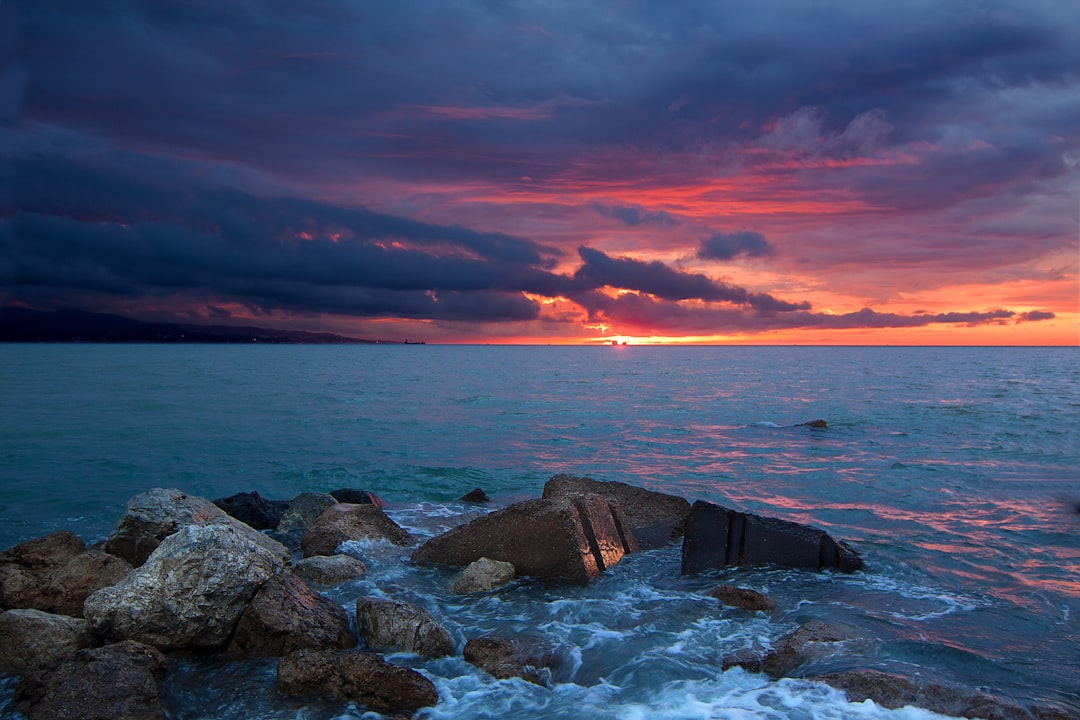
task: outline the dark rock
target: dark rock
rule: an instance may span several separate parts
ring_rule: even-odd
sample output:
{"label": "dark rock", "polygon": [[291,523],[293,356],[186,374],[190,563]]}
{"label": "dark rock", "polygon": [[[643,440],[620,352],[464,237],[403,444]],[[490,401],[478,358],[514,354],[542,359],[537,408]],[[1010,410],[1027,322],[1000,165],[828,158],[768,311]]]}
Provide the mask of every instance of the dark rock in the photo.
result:
{"label": "dark rock", "polygon": [[312,584],[326,586],[333,586],[362,576],[367,570],[366,565],[360,560],[351,556],[338,554],[328,556],[318,555],[302,559],[293,566],[292,573]]}
{"label": "dark rock", "polygon": [[471,664],[484,670],[497,679],[505,679],[517,677],[542,686],[550,686],[550,669],[559,665],[556,656],[547,648],[520,636],[513,639],[509,639],[492,636],[484,636],[468,640],[463,651],[463,658]]}
{"label": "dark rock", "polygon": [[340,488],[329,493],[338,503],[361,504],[371,504],[375,505],[381,509],[385,504],[379,496],[367,490],[360,489]]}
{"label": "dark rock", "polygon": [[862,702],[868,699],[885,708],[895,709],[911,705],[944,715],[993,720],[1028,720],[1032,718],[1071,717],[1066,713],[1053,708],[1024,708],[990,694],[961,686],[921,681],[871,669],[866,669],[811,677],[844,691],[850,702]]}
{"label": "dark rock", "polygon": [[773,649],[762,656],[747,650],[737,652],[725,658],[722,662],[723,669],[738,666],[752,672],[763,672],[774,679],[784,677],[803,664],[824,654],[829,654],[837,649],[837,643],[855,639],[857,635],[850,629],[817,620],[811,620],[777,641]]}
{"label": "dark rock", "polygon": [[519,575],[561,578],[584,584],[621,559],[624,554],[637,549],[636,540],[618,505],[598,495],[575,495],[556,499],[534,499],[515,504],[479,518],[427,541],[411,555],[414,562],[465,566],[483,557],[511,563]]}
{"label": "dark rock", "polygon": [[744,513],[698,500],[693,505],[682,548],[682,573],[687,574],[736,565],[774,564],[788,567],[818,569],[836,569],[851,573],[862,567],[862,561],[853,549],[845,543],[836,541],[822,530],[779,519]]}
{"label": "dark rock", "polygon": [[465,502],[480,503],[486,503],[490,502],[490,499],[486,493],[482,488],[477,487],[463,495],[460,500]]}
{"label": "dark rock", "polygon": [[0,673],[24,674],[28,671],[50,668],[71,657],[80,649],[91,647],[96,643],[85,619],[44,612],[36,609],[12,609],[0,614]]}
{"label": "dark rock", "polygon": [[411,604],[399,601],[365,598],[359,598],[356,605],[357,621],[361,636],[366,646],[373,650],[414,652],[427,659],[453,654],[453,643],[447,631],[427,612]]}
{"label": "dark rock", "polygon": [[118,583],[132,568],[126,561],[96,549],[86,550],[83,541],[69,532],[63,531],[22,543],[0,555],[0,608],[33,608],[47,612],[77,617],[83,616],[83,604],[87,596],[96,590]]}
{"label": "dark rock", "polygon": [[823,419],[815,419],[805,422],[796,424],[794,427],[808,427],[814,429],[827,429],[828,427],[827,422]]}
{"label": "dark rock", "polygon": [[381,510],[373,504],[339,503],[329,507],[319,516],[301,542],[301,547],[304,558],[316,555],[334,555],[341,542],[364,539],[385,539],[396,545],[407,545],[410,541],[410,535],[392,520]]}
{"label": "dark rock", "polygon": [[690,503],[683,498],[653,491],[614,481],[597,481],[587,477],[577,477],[566,475],[556,475],[546,483],[543,492],[543,498],[557,498],[574,494],[595,493],[617,503],[626,517],[639,548],[645,550],[665,547],[672,540],[682,536],[691,510]]}
{"label": "dark rock", "polygon": [[131,640],[99,648],[79,650],[73,658],[62,663],[54,670],[27,674],[16,690],[16,701],[25,705],[28,720],[164,720],[166,716],[161,705],[159,684],[166,671],[166,660],[158,650]]}
{"label": "dark rock", "polygon": [[775,609],[775,604],[765,595],[754,590],[727,585],[721,585],[709,591],[708,595],[717,599],[726,605],[749,611],[756,611],[769,612]]}
{"label": "dark rock", "polygon": [[271,530],[277,527],[283,514],[289,507],[289,501],[271,500],[264,498],[257,492],[238,493],[228,497],[216,499],[213,503],[234,518],[258,530]]}
{"label": "dark rock", "polygon": [[241,614],[259,587],[283,567],[280,552],[269,550],[251,536],[266,537],[239,522],[239,528],[228,525],[188,525],[164,539],[147,561],[116,585],[99,590],[88,597],[83,612],[96,633],[108,639],[133,639],[164,649],[217,647],[226,643]]}
{"label": "dark rock", "polygon": [[230,651],[267,656],[282,656],[297,649],[348,649],[356,646],[357,638],[350,629],[348,615],[342,606],[310,588],[303,580],[288,573],[280,573],[263,583],[239,619],[229,646]]}
{"label": "dark rock", "polygon": [[484,558],[480,558],[469,565],[454,577],[451,589],[454,594],[467,594],[492,590],[507,584],[515,578],[516,572],[514,566],[510,563]]}
{"label": "dark rock", "polygon": [[291,501],[288,508],[281,517],[276,529],[278,533],[289,535],[297,533],[302,537],[310,528],[317,518],[329,507],[338,502],[328,494],[312,492],[306,492],[300,494]]}
{"label": "dark rock", "polygon": [[412,711],[438,703],[438,694],[433,683],[416,671],[388,663],[376,654],[362,651],[335,651],[299,650],[283,657],[277,668],[277,687],[285,695],[316,695],[354,702],[377,712]]}

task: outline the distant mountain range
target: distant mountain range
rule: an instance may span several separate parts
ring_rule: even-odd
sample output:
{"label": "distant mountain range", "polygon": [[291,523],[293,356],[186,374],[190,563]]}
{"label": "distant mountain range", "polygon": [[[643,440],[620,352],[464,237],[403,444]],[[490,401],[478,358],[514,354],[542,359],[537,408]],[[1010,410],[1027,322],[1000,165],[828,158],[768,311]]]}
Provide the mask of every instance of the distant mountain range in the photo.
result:
{"label": "distant mountain range", "polygon": [[205,325],[141,321],[116,315],[70,310],[48,312],[15,307],[0,308],[0,342],[87,342],[110,343],[257,343],[280,344],[404,344],[393,341],[359,339],[328,333],[268,329],[250,326]]}

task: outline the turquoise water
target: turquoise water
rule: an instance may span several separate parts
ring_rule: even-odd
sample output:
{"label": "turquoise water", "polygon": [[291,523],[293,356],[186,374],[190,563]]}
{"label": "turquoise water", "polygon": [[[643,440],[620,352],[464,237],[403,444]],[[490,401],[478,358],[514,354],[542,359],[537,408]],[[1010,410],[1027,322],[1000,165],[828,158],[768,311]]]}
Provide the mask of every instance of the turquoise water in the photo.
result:
{"label": "turquoise water", "polygon": [[[560,643],[571,662],[552,690],[488,679],[459,659],[424,663],[402,656],[435,680],[443,700],[429,717],[793,717],[863,717],[872,712],[819,685],[718,670],[720,657],[741,646],[773,640],[814,616],[855,625],[873,639],[829,661],[835,668],[883,667],[975,684],[1016,699],[1080,710],[1080,516],[1070,503],[1080,500],[1080,355],[1075,348],[684,348],[620,347],[0,345],[0,547],[66,527],[94,542],[109,533],[129,496],[154,486],[175,487],[210,499],[252,489],[274,499],[345,486],[367,487],[386,499],[391,516],[422,536],[456,524],[467,509],[454,499],[479,485],[500,505],[538,495],[546,479],[560,471],[619,481],[819,526],[858,547],[868,570],[848,577],[755,568],[723,578],[773,592],[785,610],[773,618],[725,615],[698,595],[720,577],[679,578],[677,546],[632,557],[589,588],[555,592],[526,582],[497,598],[465,606],[445,592],[440,574],[407,565],[407,552],[385,547],[364,548],[373,568],[366,580],[338,591],[347,608],[359,593],[404,594],[433,609],[463,642],[480,628],[536,631]],[[178,717],[360,717],[359,709],[283,707],[264,687],[273,667],[230,663],[225,674],[250,689],[224,703],[204,670],[179,658],[169,686]],[[828,420],[826,432],[791,425],[816,418]]]}

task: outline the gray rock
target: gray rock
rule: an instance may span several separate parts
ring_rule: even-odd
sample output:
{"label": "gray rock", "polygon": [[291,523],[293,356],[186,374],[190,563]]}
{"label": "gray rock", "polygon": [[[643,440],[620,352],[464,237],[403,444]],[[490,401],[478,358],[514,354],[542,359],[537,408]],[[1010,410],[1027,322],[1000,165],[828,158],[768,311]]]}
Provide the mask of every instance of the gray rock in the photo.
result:
{"label": "gray rock", "polygon": [[350,628],[348,615],[342,606],[310,588],[303,580],[289,573],[281,573],[272,577],[261,586],[239,619],[229,646],[230,651],[267,656],[281,656],[302,648],[337,650],[354,648],[358,641]]}
{"label": "gray rock", "polygon": [[329,507],[319,516],[301,542],[301,547],[304,558],[316,555],[334,555],[341,542],[364,539],[385,539],[396,545],[407,545],[411,540],[407,532],[391,520],[383,511],[373,504],[338,503]]}
{"label": "gray rock", "polygon": [[708,595],[717,599],[726,605],[749,611],[756,611],[769,612],[775,609],[774,603],[765,595],[754,590],[727,585],[721,585],[709,591]]}
{"label": "gray rock", "polygon": [[277,526],[277,532],[290,535],[296,533],[302,535],[307,532],[318,517],[329,507],[335,505],[338,501],[328,494],[313,492],[306,492],[300,494],[292,500]]}
{"label": "gray rock", "polygon": [[259,587],[283,567],[280,555],[253,541],[250,528],[246,533],[229,525],[187,525],[164,539],[148,560],[118,584],[97,591],[85,600],[84,613],[94,631],[109,639],[132,639],[164,649],[221,646],[227,641],[241,614]]}
{"label": "gray rock", "polygon": [[507,584],[515,578],[515,568],[511,563],[494,560],[482,557],[470,564],[453,578],[451,589],[454,594],[467,594],[492,590]]}
{"label": "gray rock", "polygon": [[224,525],[248,534],[252,541],[279,555],[284,563],[291,563],[291,554],[283,545],[230,516],[207,499],[187,494],[175,489],[155,488],[130,499],[117,526],[106,540],[105,551],[129,561],[131,565],[137,567],[145,561],[162,540],[186,526]]}
{"label": "gray rock", "polygon": [[99,648],[79,650],[73,658],[62,663],[54,670],[27,674],[16,690],[15,700],[25,705],[28,720],[165,720],[166,716],[161,706],[160,683],[166,670],[166,659],[157,649],[128,641]]}
{"label": "gray rock", "polygon": [[24,674],[28,671],[50,668],[71,657],[80,649],[91,647],[96,643],[85,619],[44,612],[36,609],[12,609],[0,614],[0,673]]}
{"label": "gray rock", "polygon": [[295,564],[292,569],[293,574],[313,584],[324,586],[333,586],[360,577],[367,572],[367,567],[362,561],[349,555],[338,554],[329,556],[323,555],[318,555],[302,559]]}
{"label": "gray rock", "polygon": [[407,712],[434,705],[438,702],[438,694],[433,683],[417,671],[388,663],[375,653],[356,651],[332,651],[298,650],[282,658],[277,668],[277,688],[285,695],[316,695],[354,702],[376,712]]}
{"label": "gray rock", "polygon": [[599,481],[586,477],[578,477],[561,474],[553,477],[546,483],[543,492],[543,498],[556,498],[579,494],[598,494],[618,504],[628,521],[638,547],[643,550],[661,548],[683,535],[691,510],[691,504],[683,498],[653,491],[614,481]]}
{"label": "gray rock", "polygon": [[788,567],[814,569],[837,569],[844,572],[852,572],[862,568],[862,561],[854,550],[845,543],[836,541],[822,530],[779,519],[744,513],[703,501],[698,501],[693,504],[682,547],[682,573],[687,574],[739,565],[756,565],[773,564]]}
{"label": "gray rock", "polygon": [[454,645],[447,631],[427,612],[411,604],[399,601],[364,598],[359,598],[356,606],[357,622],[363,642],[371,649],[379,651],[395,651],[414,652],[423,657],[434,658],[452,654]]}
{"label": "gray rock", "polygon": [[520,575],[566,579],[584,584],[608,567],[618,562],[624,554],[637,549],[636,541],[619,506],[597,494],[524,501],[484,516],[428,540],[411,555],[416,563],[441,563],[463,567],[483,557],[511,563]]}

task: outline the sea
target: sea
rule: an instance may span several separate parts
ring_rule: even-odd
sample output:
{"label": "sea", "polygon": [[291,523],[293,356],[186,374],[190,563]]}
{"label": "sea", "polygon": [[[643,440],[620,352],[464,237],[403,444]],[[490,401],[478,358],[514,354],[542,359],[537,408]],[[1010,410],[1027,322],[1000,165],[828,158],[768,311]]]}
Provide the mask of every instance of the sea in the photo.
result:
{"label": "sea", "polygon": [[[632,485],[818,527],[858,549],[866,566],[853,574],[756,567],[680,575],[680,544],[630,555],[585,587],[521,578],[499,591],[461,598],[448,591],[453,570],[412,565],[408,549],[370,541],[345,547],[369,564],[367,576],[326,592],[354,615],[358,596],[392,597],[416,603],[433,613],[455,639],[457,655],[432,661],[399,652],[387,658],[430,677],[441,699],[418,718],[818,719],[903,720],[935,717],[928,711],[850,702],[842,692],[806,678],[823,672],[870,668],[985,690],[1010,701],[1080,713],[1080,350],[1073,348],[517,346],[369,345],[356,346],[0,344],[0,548],[65,528],[92,544],[111,532],[131,496],[158,486],[212,499],[252,490],[274,500],[345,487],[369,489],[385,500],[387,514],[422,541],[488,511],[539,495],[550,476],[566,473]],[[175,653],[162,690],[172,720],[329,719],[379,717],[354,704],[282,697],[274,689],[275,661]],[[722,670],[723,658],[741,649],[764,649],[812,618],[852,627],[860,637],[800,668],[798,677],[775,680],[737,668]],[[495,680],[459,656],[466,639],[488,633],[530,637],[553,648],[558,660],[547,687],[519,680]],[[778,606],[772,614],[727,609],[705,593],[721,583],[765,592]],[[21,718],[12,701],[17,677],[0,677],[0,719]],[[482,508],[457,499],[479,486],[493,501]],[[824,419],[827,430],[798,425]]]}

